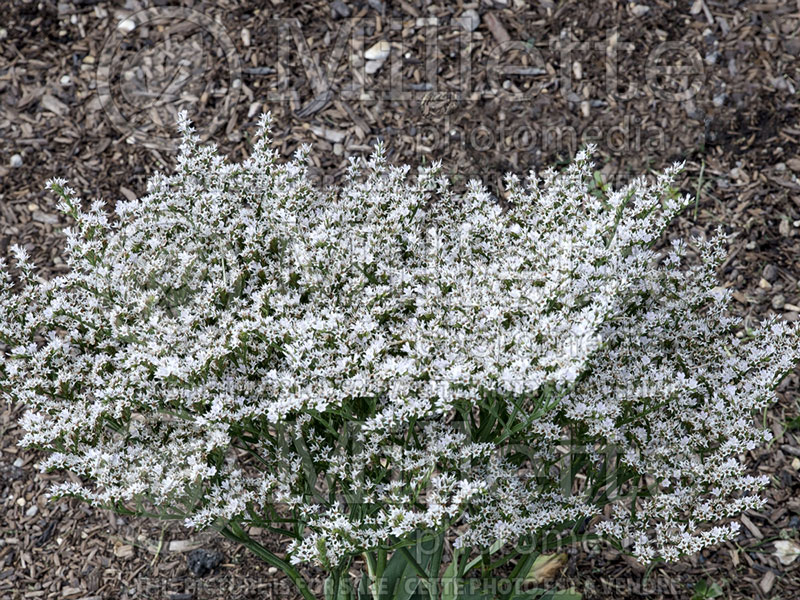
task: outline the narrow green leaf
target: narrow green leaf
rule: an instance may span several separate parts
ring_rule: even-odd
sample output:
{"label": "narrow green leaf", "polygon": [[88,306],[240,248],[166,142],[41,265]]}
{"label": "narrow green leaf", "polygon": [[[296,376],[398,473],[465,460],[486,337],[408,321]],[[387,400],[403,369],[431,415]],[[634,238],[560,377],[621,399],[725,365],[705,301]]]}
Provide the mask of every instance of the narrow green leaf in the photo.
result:
{"label": "narrow green leaf", "polygon": [[[483,557],[479,556],[467,563],[467,565],[464,570],[464,574],[468,573],[472,569],[479,565]],[[489,552],[490,555],[496,553],[503,547],[504,543],[501,541],[497,541],[490,547]]]}
{"label": "narrow green leaf", "polygon": [[[422,534],[418,531],[416,544],[410,547],[404,547],[393,553],[391,558],[388,562],[382,578],[377,581],[378,600],[412,600],[419,587],[420,581],[424,578],[427,582],[430,577],[429,570],[433,556],[436,552],[436,548],[425,548],[421,540]],[[439,539],[429,540],[439,543]]]}
{"label": "narrow green leaf", "polygon": [[457,581],[458,565],[460,557],[458,550],[455,550],[451,561],[443,573],[440,584],[441,584],[441,600],[456,600],[457,588]]}
{"label": "narrow green leaf", "polygon": [[367,573],[363,573],[358,585],[357,594],[358,600],[374,600],[372,594],[370,590],[370,581]]}

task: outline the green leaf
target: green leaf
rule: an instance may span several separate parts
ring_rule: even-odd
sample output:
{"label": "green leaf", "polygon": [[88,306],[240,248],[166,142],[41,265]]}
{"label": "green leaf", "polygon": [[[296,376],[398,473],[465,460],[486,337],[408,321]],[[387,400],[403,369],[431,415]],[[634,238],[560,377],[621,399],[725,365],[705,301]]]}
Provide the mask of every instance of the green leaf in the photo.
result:
{"label": "green leaf", "polygon": [[548,590],[537,588],[535,589],[531,589],[514,596],[511,600],[582,600],[582,594],[571,589],[567,590],[560,590],[556,589]]}
{"label": "green leaf", "polygon": [[325,600],[338,600],[334,597],[336,596],[334,589],[334,580],[332,576],[328,576],[324,581],[323,588],[323,595]]}
{"label": "green leaf", "polygon": [[354,589],[353,584],[349,576],[345,576],[340,582],[339,591],[337,598],[337,600],[356,600],[354,593]]}
{"label": "green leaf", "polygon": [[405,571],[407,567],[411,568],[404,556],[399,552],[395,552],[387,563],[381,579],[375,583],[381,600],[393,598],[395,589],[398,581]]}
{"label": "green leaf", "polygon": [[456,550],[453,558],[443,573],[440,584],[441,584],[441,600],[456,600],[457,588],[457,582],[456,578],[458,570],[458,566],[460,555]]}
{"label": "green leaf", "polygon": [[541,600],[548,592],[548,590],[537,588],[524,591],[512,597],[511,600]]}
{"label": "green leaf", "polygon": [[358,600],[373,600],[373,598],[370,589],[370,581],[367,573],[363,573],[358,586],[357,590],[357,594]]}
{"label": "green leaf", "polygon": [[349,576],[344,575],[339,582],[338,593],[335,589],[335,579],[331,576],[329,576],[325,579],[323,587],[324,595],[325,600],[354,600],[353,593],[353,587]]}
{"label": "green leaf", "polygon": [[719,584],[712,582],[710,584],[704,580],[700,580],[695,586],[695,590],[691,600],[702,600],[713,599],[722,596],[723,592]]}
{"label": "green leaf", "polygon": [[[464,574],[468,573],[472,569],[479,565],[481,562],[481,556],[478,556],[468,563],[464,570]],[[497,541],[490,547],[489,552],[489,556],[499,551],[505,543],[501,541]]]}
{"label": "green leaf", "polygon": [[494,600],[495,596],[492,591],[481,589],[482,584],[475,579],[465,580],[467,581],[462,580],[463,585],[456,597],[457,600]]}
{"label": "green leaf", "polygon": [[[534,552],[531,552],[522,556],[514,568],[509,576],[510,580],[515,587],[520,584],[533,565],[538,554]],[[509,600],[511,597],[511,592],[509,592],[501,595],[501,600]]]}
{"label": "green leaf", "polygon": [[428,569],[433,555],[433,551],[425,551],[420,542],[408,549],[409,555],[401,551],[395,551],[387,564],[381,581],[376,582],[379,596],[378,600],[411,600],[418,588],[420,581],[416,568],[407,556],[413,557],[419,566],[424,570]]}
{"label": "green leaf", "polygon": [[582,600],[583,597],[581,593],[576,591],[573,588],[568,590],[552,590],[543,596],[542,595],[542,600]]}

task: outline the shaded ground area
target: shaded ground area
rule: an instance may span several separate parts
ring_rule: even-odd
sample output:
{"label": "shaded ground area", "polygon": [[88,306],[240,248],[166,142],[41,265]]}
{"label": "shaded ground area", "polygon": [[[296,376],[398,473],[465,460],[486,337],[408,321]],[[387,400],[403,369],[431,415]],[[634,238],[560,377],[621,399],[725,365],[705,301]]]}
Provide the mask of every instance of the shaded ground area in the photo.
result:
{"label": "shaded ground area", "polygon": [[[11,243],[23,243],[48,273],[60,273],[63,219],[43,184],[50,177],[64,177],[88,199],[102,198],[111,209],[117,199],[142,194],[149,174],[172,167],[175,110],[185,108],[200,130],[235,160],[244,156],[259,113],[269,109],[274,117],[274,144],[284,155],[309,142],[320,182],[335,183],[351,156],[367,152],[383,138],[393,159],[415,165],[439,158],[458,186],[477,176],[502,198],[502,173],[564,163],[583,143],[596,142],[598,167],[607,181],[618,183],[678,161],[687,161],[679,187],[696,199],[668,235],[705,235],[720,226],[733,236],[720,282],[735,289],[736,310],[751,320],[771,315],[795,321],[800,311],[798,232],[800,225],[800,65],[800,2],[716,0],[587,1],[501,0],[431,4],[417,1],[195,2],[5,0],[0,28],[0,257]],[[69,501],[46,503],[43,493],[52,477],[35,472],[36,455],[17,449],[16,408],[0,414],[0,599],[47,598],[291,598],[285,581],[242,551],[206,534],[191,536],[178,525],[128,520]],[[638,564],[602,546],[572,549],[554,585],[573,586],[588,598],[689,598],[697,581],[717,582],[729,598],[795,598],[800,587],[800,561],[785,567],[773,557],[775,539],[797,539],[800,526],[800,436],[796,375],[782,385],[780,403],[763,416],[776,441],[746,457],[753,470],[773,477],[764,513],[749,513],[739,539],[679,564],[645,573]],[[188,552],[199,547],[223,554],[213,573],[201,578],[190,570]]]}

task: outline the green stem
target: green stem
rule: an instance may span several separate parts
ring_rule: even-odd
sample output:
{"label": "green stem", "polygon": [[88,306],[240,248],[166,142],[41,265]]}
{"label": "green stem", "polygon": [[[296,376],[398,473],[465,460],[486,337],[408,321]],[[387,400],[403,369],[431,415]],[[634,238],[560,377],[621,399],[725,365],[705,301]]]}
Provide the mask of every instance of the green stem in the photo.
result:
{"label": "green stem", "polygon": [[[370,584],[377,581],[377,564],[376,557],[374,553],[370,551],[365,551],[363,554],[364,558],[367,568],[367,573],[369,580]],[[371,590],[373,598],[376,597],[374,589]]]}
{"label": "green stem", "polygon": [[376,577],[379,578],[383,576],[386,567],[387,559],[387,549],[380,547],[377,551],[376,573]]}
{"label": "green stem", "polygon": [[387,560],[387,549],[380,547],[377,550],[377,556],[375,568],[375,574],[372,580],[373,596],[377,600],[380,596],[380,591],[382,587],[382,579],[385,571]]}
{"label": "green stem", "polygon": [[472,550],[472,546],[468,546],[463,549],[463,553],[464,559],[463,563],[460,563],[457,565],[456,576],[457,579],[462,579],[466,572],[466,568],[469,561],[468,560]]}
{"label": "green stem", "polygon": [[331,574],[330,579],[332,585],[331,589],[327,589],[324,591],[326,600],[338,600],[339,596],[339,589],[341,581],[341,571],[338,569],[334,569]]}
{"label": "green stem", "polygon": [[521,558],[511,573],[509,579],[512,583],[512,589],[507,593],[500,596],[500,600],[508,600],[514,590],[519,588],[520,584],[524,580],[538,555],[539,554],[533,551]]}
{"label": "green stem", "polygon": [[376,569],[377,565],[375,556],[372,552],[368,551],[364,551],[363,555],[367,567],[367,571],[370,578],[374,579],[376,575]]}
{"label": "green stem", "polygon": [[444,548],[445,535],[444,533],[436,539],[437,546],[432,557],[430,569],[430,581],[429,592],[430,600],[438,600],[439,596],[439,587],[440,579],[439,575],[441,566],[443,552]]}
{"label": "green stem", "polygon": [[231,528],[223,527],[219,529],[220,533],[229,539],[241,543],[256,555],[270,565],[275,567],[280,570],[290,578],[299,592],[305,600],[317,600],[311,592],[307,584],[302,576],[294,567],[271,552],[266,548],[251,538],[236,524],[231,526],[239,531],[234,532]]}
{"label": "green stem", "polygon": [[481,576],[483,580],[488,579],[489,576],[490,556],[489,552],[485,551],[481,553]]}

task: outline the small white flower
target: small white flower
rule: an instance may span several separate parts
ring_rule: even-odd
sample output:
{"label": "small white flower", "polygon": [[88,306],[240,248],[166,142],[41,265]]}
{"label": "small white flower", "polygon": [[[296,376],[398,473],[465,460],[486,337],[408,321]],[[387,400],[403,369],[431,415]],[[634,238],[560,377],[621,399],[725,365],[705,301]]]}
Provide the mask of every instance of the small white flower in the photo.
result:
{"label": "small white flower", "polygon": [[[143,198],[119,203],[112,221],[96,201],[89,212],[63,180],[49,183],[76,224],[66,235],[67,274],[39,283],[24,248],[11,249],[23,281],[15,283],[0,259],[0,398],[25,405],[23,443],[55,449],[41,466],[81,473],[88,484],[60,484],[53,491],[80,496],[97,505],[151,500],[160,507],[188,507],[185,524],[200,528],[228,518],[248,523],[253,511],[282,507],[301,518],[306,535],[291,546],[291,561],[325,564],[424,529],[457,529],[455,545],[485,548],[605,512],[606,505],[582,491],[604,487],[608,460],[649,491],[636,499],[612,497],[610,516],[596,524],[598,533],[623,541],[640,560],[673,559],[735,536],[737,524],[715,525],[761,505],[766,478],[749,476],[737,457],[768,439],[751,417],[775,400],[775,383],[800,357],[797,328],[770,321],[740,341],[734,335],[741,322],[726,313],[730,295],[719,290],[715,268],[725,260],[724,238],[695,242],[700,260],[686,264],[687,245],[677,240],[664,257],[650,248],[682,203],[662,200],[677,169],[669,169],[651,184],[639,178],[601,201],[590,194],[590,148],[563,171],[507,179],[508,207],[503,209],[477,180],[457,196],[435,162],[409,180],[410,168],[389,166],[381,146],[369,159],[353,159],[342,187],[318,190],[310,184],[307,147],[283,164],[268,145],[269,117],[262,117],[251,157],[230,165],[211,147],[202,147],[184,112],[178,126],[184,136],[174,175],[153,175]],[[562,476],[579,464],[580,485],[565,487]],[[785,561],[795,546],[775,543]],[[569,448],[565,435],[580,435]]]}

